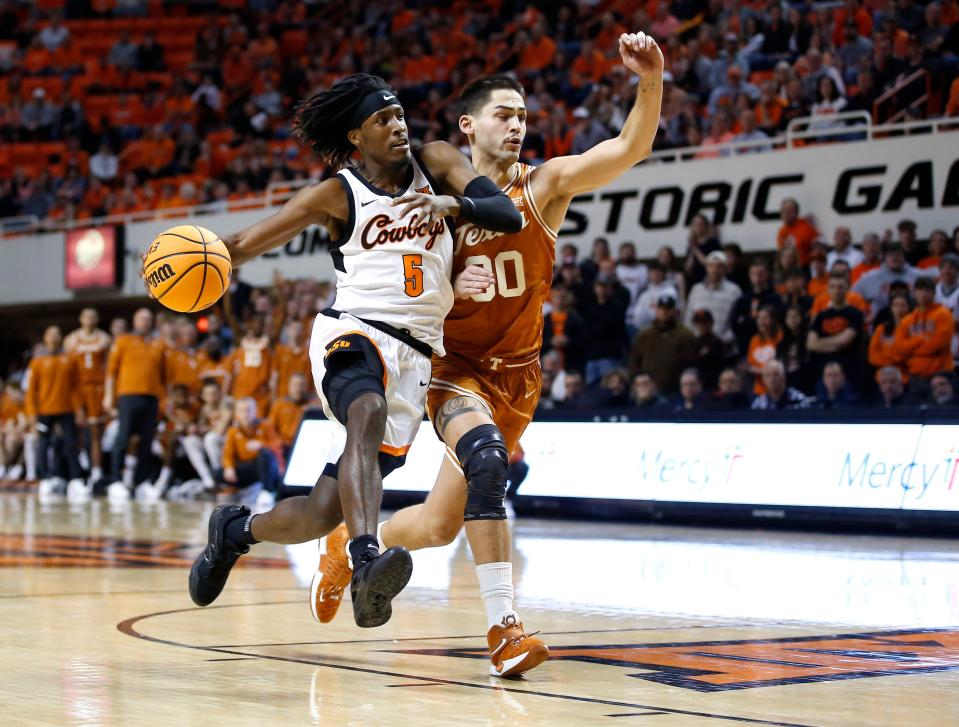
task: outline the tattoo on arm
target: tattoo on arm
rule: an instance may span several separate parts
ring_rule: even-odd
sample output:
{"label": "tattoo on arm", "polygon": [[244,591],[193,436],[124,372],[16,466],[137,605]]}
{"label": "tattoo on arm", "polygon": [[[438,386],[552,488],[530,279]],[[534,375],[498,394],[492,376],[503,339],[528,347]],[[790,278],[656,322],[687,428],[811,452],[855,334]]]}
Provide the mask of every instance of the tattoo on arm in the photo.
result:
{"label": "tattoo on arm", "polygon": [[653,91],[657,88],[658,83],[657,80],[649,80],[647,81],[640,81],[638,85],[638,92],[641,94]]}
{"label": "tattoo on arm", "polygon": [[446,430],[451,420],[463,414],[474,412],[484,412],[486,411],[482,404],[475,398],[466,396],[459,396],[444,403],[441,407],[437,414],[435,425],[441,437],[445,440],[446,436]]}

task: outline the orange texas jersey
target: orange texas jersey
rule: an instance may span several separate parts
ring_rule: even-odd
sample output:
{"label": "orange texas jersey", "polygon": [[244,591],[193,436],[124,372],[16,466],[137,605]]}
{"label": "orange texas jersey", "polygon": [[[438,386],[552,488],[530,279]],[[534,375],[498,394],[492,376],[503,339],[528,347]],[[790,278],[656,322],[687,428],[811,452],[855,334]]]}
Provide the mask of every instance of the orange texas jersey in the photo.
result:
{"label": "orange texas jersey", "polygon": [[76,359],[79,366],[81,385],[104,385],[106,377],[106,370],[107,358],[111,343],[111,337],[104,330],[96,329],[89,336],[80,328],[67,335],[64,341],[64,350]]}
{"label": "orange texas jersey", "polygon": [[458,355],[476,359],[502,358],[506,360],[524,358],[539,352],[542,342],[544,304],[549,292],[553,273],[556,233],[545,223],[532,195],[530,177],[535,167],[518,163],[518,174],[503,191],[511,198],[523,217],[523,228],[517,233],[507,234],[483,230],[462,221],[457,225],[453,267],[454,276],[470,265],[478,265],[494,273],[495,283],[483,293],[464,299],[456,299],[444,325],[444,345],[447,350]]}

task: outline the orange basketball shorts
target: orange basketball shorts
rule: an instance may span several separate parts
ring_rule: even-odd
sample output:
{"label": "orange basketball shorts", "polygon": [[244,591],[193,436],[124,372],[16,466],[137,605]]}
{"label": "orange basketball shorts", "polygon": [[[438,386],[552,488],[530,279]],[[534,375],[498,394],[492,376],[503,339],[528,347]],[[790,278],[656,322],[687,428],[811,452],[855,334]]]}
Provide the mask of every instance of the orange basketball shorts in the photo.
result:
{"label": "orange basketball shorts", "polygon": [[427,398],[427,410],[431,420],[435,422],[435,414],[446,402],[459,396],[471,396],[482,403],[503,435],[507,450],[511,454],[516,450],[521,436],[533,417],[541,391],[541,371],[538,356],[515,362],[499,359],[476,361],[452,354],[448,354],[443,358],[434,356],[432,364],[432,375]]}
{"label": "orange basketball shorts", "polygon": [[93,424],[102,422],[105,414],[103,407],[104,386],[99,384],[91,384],[87,383],[80,386],[80,392],[81,406],[88,421]]}

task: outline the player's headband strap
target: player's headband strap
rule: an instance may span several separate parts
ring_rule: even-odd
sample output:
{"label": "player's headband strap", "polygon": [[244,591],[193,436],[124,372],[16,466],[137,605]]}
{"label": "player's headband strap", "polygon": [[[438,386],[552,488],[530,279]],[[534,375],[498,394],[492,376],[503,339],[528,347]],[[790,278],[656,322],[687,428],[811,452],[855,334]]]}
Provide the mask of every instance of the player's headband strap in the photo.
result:
{"label": "player's headband strap", "polygon": [[400,102],[395,95],[388,90],[377,90],[366,95],[355,112],[351,121],[351,128],[359,128],[365,120],[375,113],[390,106],[396,105],[401,106]]}

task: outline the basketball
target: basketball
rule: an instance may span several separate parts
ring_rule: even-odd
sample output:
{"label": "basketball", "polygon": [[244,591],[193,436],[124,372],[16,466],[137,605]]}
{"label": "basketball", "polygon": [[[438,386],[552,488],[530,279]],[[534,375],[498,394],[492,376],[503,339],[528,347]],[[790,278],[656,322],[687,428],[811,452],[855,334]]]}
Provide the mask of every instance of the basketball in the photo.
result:
{"label": "basketball", "polygon": [[210,230],[194,225],[182,225],[167,230],[154,239],[144,261],[144,277],[151,293],[163,305],[175,311],[186,313],[196,312],[207,308],[220,299],[229,284],[232,268],[229,252],[222,240]]}

